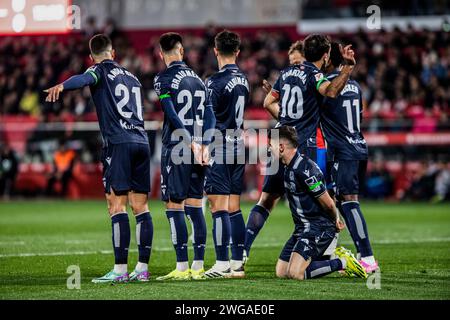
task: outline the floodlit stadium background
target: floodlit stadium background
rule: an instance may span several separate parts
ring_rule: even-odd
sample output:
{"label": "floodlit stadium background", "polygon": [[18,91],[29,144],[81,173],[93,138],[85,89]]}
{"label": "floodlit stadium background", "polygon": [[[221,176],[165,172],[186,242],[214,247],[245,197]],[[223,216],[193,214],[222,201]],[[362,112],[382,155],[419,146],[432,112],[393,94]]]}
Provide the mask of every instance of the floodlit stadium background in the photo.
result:
{"label": "floodlit stadium background", "polygon": [[[261,106],[265,95],[260,86],[263,79],[274,82],[280,70],[287,65],[287,50],[292,42],[314,32],[329,34],[334,39],[353,44],[356,54],[358,66],[353,75],[361,84],[366,102],[362,127],[370,148],[370,162],[364,194],[368,198],[406,199],[438,201],[449,198],[450,184],[449,146],[450,142],[449,100],[450,62],[450,1],[365,1],[343,0],[298,1],[294,0],[154,0],[150,1],[134,0],[97,1],[83,0],[0,0],[0,196],[7,198],[41,198],[55,193],[46,193],[47,182],[53,169],[53,155],[62,141],[75,152],[76,158],[66,197],[72,199],[103,198],[100,160],[101,143],[95,112],[88,89],[64,93],[60,103],[46,104],[42,90],[86,69],[90,65],[87,39],[95,33],[104,32],[112,38],[117,52],[117,61],[140,78],[145,90],[145,116],[152,152],[152,197],[159,197],[160,128],[162,124],[162,112],[152,85],[154,75],[164,67],[158,56],[157,40],[160,34],[169,30],[180,32],[184,38],[186,62],[203,78],[218,70],[212,48],[214,35],[225,27],[241,33],[242,47],[238,63],[247,75],[251,85],[251,106],[246,110],[244,127],[249,128],[270,128],[274,123]],[[247,165],[244,198],[256,200],[262,184],[261,165]],[[62,186],[55,184],[56,195]]]}

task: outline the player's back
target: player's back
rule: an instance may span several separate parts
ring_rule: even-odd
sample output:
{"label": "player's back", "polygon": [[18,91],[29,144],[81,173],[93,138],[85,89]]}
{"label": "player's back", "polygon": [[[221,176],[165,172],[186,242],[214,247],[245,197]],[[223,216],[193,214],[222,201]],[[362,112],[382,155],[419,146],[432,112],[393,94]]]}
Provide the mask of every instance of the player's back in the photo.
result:
{"label": "player's back", "polygon": [[[361,89],[358,83],[354,79],[349,79],[346,85],[339,95],[335,98],[325,98],[321,110],[321,125],[326,139],[328,143],[335,151],[337,156],[342,159],[353,159],[355,160],[367,158],[367,145],[360,128],[363,110],[362,105],[362,98]],[[327,76],[330,80],[339,74],[334,72]]]}
{"label": "player's back", "polygon": [[307,157],[298,151],[285,170],[284,177],[285,187],[292,215],[296,228],[296,232],[314,232],[322,230],[324,228],[334,228],[334,224],[329,215],[325,212],[316,199],[326,191],[323,174],[317,164]]}
{"label": "player's back", "polygon": [[299,65],[291,65],[282,71],[279,78],[273,87],[274,91],[279,92],[280,102],[279,122],[283,125],[293,126],[296,129],[301,147],[306,145],[315,147],[315,142],[316,132],[320,117],[319,112],[319,108],[322,98],[317,89],[317,86],[323,78],[323,74],[309,61]]}
{"label": "player's back", "polygon": [[221,70],[209,78],[206,82],[209,96],[214,112],[216,119],[216,129],[220,131],[224,134],[227,129],[232,130],[239,130],[243,128],[243,122],[244,110],[248,103],[249,99],[249,86],[247,78],[235,64],[229,64],[224,66]]}
{"label": "player's back", "polygon": [[144,126],[141,84],[135,76],[117,63],[111,60],[104,60],[100,63],[98,63],[87,70],[96,78],[96,83],[90,87],[93,100],[95,105],[101,132],[105,145],[109,144],[130,143],[130,142],[148,144],[148,138]]}
{"label": "player's back", "polygon": [[[176,113],[185,127],[189,132],[193,139],[200,140],[202,136],[203,115],[207,100],[206,88],[203,82],[194,71],[187,66],[184,62],[176,61],[170,64],[168,68],[158,74],[154,80],[154,86],[157,93],[160,97],[170,97],[174,106]],[[172,141],[171,136],[175,129],[165,114],[162,136],[162,140],[163,144],[167,145],[178,144],[179,138]]]}

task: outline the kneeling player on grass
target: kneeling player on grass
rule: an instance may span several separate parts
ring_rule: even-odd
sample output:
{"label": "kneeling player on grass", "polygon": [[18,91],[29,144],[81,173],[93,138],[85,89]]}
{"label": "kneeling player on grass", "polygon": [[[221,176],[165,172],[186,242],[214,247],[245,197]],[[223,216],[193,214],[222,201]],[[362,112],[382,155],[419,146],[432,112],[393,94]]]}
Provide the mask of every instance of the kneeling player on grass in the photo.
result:
{"label": "kneeling player on grass", "polygon": [[[244,142],[242,136],[244,110],[249,101],[249,89],[248,80],[236,64],[236,60],[239,53],[240,39],[236,33],[225,30],[219,33],[215,38],[215,52],[220,70],[206,81],[210,96],[210,101],[216,117],[216,130],[221,133],[214,139],[214,157],[206,171],[205,191],[210,202],[213,219],[213,236],[216,253],[216,262],[213,267],[205,272],[206,278],[238,277],[241,278],[245,276],[243,261],[243,257],[245,234],[245,225],[240,206],[240,197],[242,190],[245,165],[244,148]],[[229,261],[229,247],[231,239],[231,261]]]}
{"label": "kneeling player on grass", "polygon": [[[350,251],[342,247],[336,248],[335,253],[338,258],[330,260],[318,260],[333,240],[336,233],[345,227],[339,216],[333,200],[327,193],[322,173],[316,163],[304,155],[300,154],[296,130],[288,126],[281,126],[279,129],[271,129],[270,148],[275,158],[279,158],[285,166],[284,183],[287,197],[295,226],[294,232],[283,248],[276,266],[276,276],[282,278],[290,278],[301,280],[323,276],[335,271],[346,270],[346,274],[367,278],[366,272]],[[274,136],[278,132],[278,137]]]}
{"label": "kneeling player on grass", "polygon": [[[166,204],[166,215],[170,224],[172,241],[176,254],[176,269],[166,275],[157,278],[157,280],[177,280],[202,279],[204,271],[204,258],[206,239],[206,224],[202,209],[202,204],[204,180],[204,169],[200,143],[205,144],[210,142],[202,139],[204,130],[212,129],[214,125],[214,115],[211,107],[207,102],[207,92],[203,81],[182,61],[184,52],[181,35],[171,32],[161,35],[159,43],[161,51],[160,55],[167,67],[154,78],[154,88],[159,96],[164,113],[164,122],[162,134],[161,169],[161,187],[162,199]],[[194,261],[189,269],[188,248],[187,250],[188,234],[185,218],[185,213],[193,226]],[[188,144],[193,152],[188,148],[179,148],[183,143]],[[177,159],[182,152],[183,159]],[[194,164],[194,156],[198,162]]]}
{"label": "kneeling player on grass", "polygon": [[[112,240],[114,249],[115,261],[114,269],[102,277],[91,280],[96,283],[109,282],[148,281],[149,275],[148,266],[151,250],[153,234],[153,226],[147,203],[150,186],[150,152],[148,138],[144,128],[142,99],[140,82],[134,75],[113,61],[115,54],[110,40],[107,36],[100,34],[91,38],[89,43],[91,59],[96,63],[83,74],[74,76],[64,82],[46,90],[48,94],[46,101],[55,103],[59,98],[59,94],[65,90],[72,90],[89,86],[96,109],[104,145],[103,150],[103,179],[108,207],[112,222]],[[131,207],[136,219],[136,237],[139,253],[139,260],[134,271],[128,276],[127,267],[128,253],[130,241],[130,228],[127,210],[127,202]]]}

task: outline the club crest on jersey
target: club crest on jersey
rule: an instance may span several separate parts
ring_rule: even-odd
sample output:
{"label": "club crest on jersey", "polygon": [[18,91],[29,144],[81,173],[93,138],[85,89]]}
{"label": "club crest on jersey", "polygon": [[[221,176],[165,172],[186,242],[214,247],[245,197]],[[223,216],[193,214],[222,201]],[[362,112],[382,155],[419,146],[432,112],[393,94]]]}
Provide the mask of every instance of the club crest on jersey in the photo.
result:
{"label": "club crest on jersey", "polygon": [[324,78],[324,77],[323,73],[317,73],[316,75],[315,73],[315,78],[316,82],[319,81]]}

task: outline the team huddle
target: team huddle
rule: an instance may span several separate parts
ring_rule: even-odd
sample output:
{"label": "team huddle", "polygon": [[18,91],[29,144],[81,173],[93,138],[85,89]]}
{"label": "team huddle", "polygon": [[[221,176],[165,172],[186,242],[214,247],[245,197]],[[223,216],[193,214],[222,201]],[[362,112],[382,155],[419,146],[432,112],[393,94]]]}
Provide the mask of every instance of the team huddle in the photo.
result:
{"label": "team huddle", "polygon": [[[278,200],[285,195],[288,201],[295,228],[282,250],[276,265],[276,277],[301,280],[320,277],[339,270],[345,276],[366,278],[367,274],[379,270],[378,264],[373,255],[364,218],[357,200],[368,159],[367,145],[360,130],[362,107],[362,95],[359,84],[349,77],[356,63],[350,44],[344,47],[322,35],[311,35],[293,44],[289,52],[290,66],[283,70],[273,87],[265,80],[263,87],[267,94],[263,106],[279,123],[270,131],[268,145],[271,155],[271,165],[276,164],[277,172],[266,175],[260,199],[251,211],[245,224],[240,206],[245,166],[245,150],[243,134],[244,111],[249,102],[249,82],[236,63],[239,54],[240,38],[236,33],[225,30],[216,35],[214,51],[220,70],[203,81],[184,61],[183,37],[176,33],[166,33],[159,38],[160,55],[167,68],[154,78],[154,89],[158,96],[164,113],[161,156],[161,198],[166,206],[166,214],[176,255],[175,270],[155,280],[198,280],[214,278],[245,278],[245,263],[250,263],[250,249]],[[94,65],[83,74],[74,76],[48,90],[47,102],[55,102],[63,91],[89,86],[97,114],[103,141],[103,181],[112,227],[112,239],[115,261],[114,268],[102,277],[93,279],[93,283],[140,281],[148,281],[150,277],[149,266],[153,236],[153,224],[148,205],[148,194],[150,190],[150,150],[147,134],[144,127],[142,85],[136,77],[114,61],[115,54],[110,38],[100,34],[91,38],[89,45]],[[201,202],[206,193],[209,202],[213,224],[212,234],[216,258],[215,264],[207,270],[204,265],[205,246],[208,232]],[[136,240],[138,248],[138,261],[133,271],[128,274],[128,253],[131,235],[127,208],[129,204],[136,219]],[[346,225],[357,250],[357,257],[344,247],[336,247],[339,233]],[[192,226],[193,261],[189,266],[188,248],[189,236],[186,217]]]}

